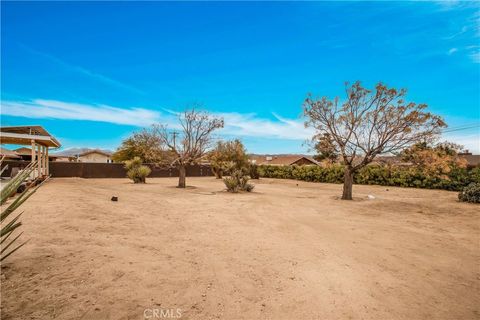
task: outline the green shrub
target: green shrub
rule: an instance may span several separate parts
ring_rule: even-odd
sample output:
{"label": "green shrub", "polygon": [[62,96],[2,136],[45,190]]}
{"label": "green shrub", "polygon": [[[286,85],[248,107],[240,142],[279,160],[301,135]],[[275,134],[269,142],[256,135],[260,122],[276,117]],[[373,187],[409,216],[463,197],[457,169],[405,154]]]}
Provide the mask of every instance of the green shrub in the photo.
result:
{"label": "green shrub", "polygon": [[254,185],[248,183],[250,176],[246,175],[244,170],[234,170],[231,174],[230,176],[224,178],[223,180],[228,192],[236,193],[239,191],[245,191],[250,192],[254,189]]}
{"label": "green shrub", "polygon": [[239,184],[237,180],[235,177],[229,176],[223,178],[223,181],[226,187],[228,192],[237,193],[239,190]]}
{"label": "green shrub", "polygon": [[256,164],[251,163],[248,165],[249,175],[251,179],[258,179],[260,178],[260,174],[258,169],[258,165]]}
{"label": "green shrub", "polygon": [[458,196],[460,201],[468,202],[473,203],[480,203],[480,183],[472,183],[467,186],[463,188],[463,189],[459,194]]}
{"label": "green shrub", "polygon": [[[480,183],[480,168],[469,169],[457,167],[452,168],[448,174],[440,175],[431,175],[416,167],[398,167],[373,164],[365,167],[354,174],[354,183],[359,184],[407,187],[441,189],[455,191],[459,191],[472,182]],[[327,167],[317,166],[275,166],[269,165],[259,166],[258,171],[261,177],[285,179],[293,179],[312,182],[333,183],[343,183],[344,175],[344,169],[342,165],[335,164]]]}
{"label": "green shrub", "polygon": [[138,157],[136,157],[131,160],[125,161],[125,167],[127,170],[127,177],[132,180],[133,180],[134,183],[145,183],[146,181],[146,177],[151,173],[151,169],[149,167],[142,165],[142,160]]}

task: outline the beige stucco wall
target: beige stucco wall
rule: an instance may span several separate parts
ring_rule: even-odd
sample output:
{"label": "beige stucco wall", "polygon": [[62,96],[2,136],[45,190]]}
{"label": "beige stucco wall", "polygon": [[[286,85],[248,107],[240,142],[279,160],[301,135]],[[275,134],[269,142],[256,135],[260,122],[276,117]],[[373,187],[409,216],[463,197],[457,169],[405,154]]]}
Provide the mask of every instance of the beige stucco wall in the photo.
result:
{"label": "beige stucco wall", "polygon": [[104,163],[111,162],[109,157],[102,154],[96,153],[89,153],[89,154],[82,156],[79,157],[79,161],[82,162],[89,162]]}

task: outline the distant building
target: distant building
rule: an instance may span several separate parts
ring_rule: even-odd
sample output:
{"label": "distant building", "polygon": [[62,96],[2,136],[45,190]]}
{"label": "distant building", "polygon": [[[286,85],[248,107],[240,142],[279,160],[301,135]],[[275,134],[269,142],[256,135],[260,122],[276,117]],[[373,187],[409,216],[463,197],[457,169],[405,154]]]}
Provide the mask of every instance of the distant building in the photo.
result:
{"label": "distant building", "polygon": [[111,156],[112,152],[105,150],[85,148],[71,148],[59,152],[54,154],[57,158],[56,161],[61,162],[82,162],[105,163],[112,163]]}
{"label": "distant building", "polygon": [[57,154],[57,158],[53,161],[60,162],[77,162],[77,157],[71,156],[58,156]]}
{"label": "distant building", "polygon": [[111,153],[108,153],[104,151],[96,149],[92,150],[90,150],[85,152],[78,155],[78,162],[85,162],[104,163],[112,163],[111,157]]}
{"label": "distant building", "polygon": [[2,147],[0,147],[0,158],[2,158],[6,160],[20,160],[21,158],[16,152]]}
{"label": "distant building", "polygon": [[[22,148],[15,149],[13,152],[18,155],[20,159],[18,160],[31,161],[32,149],[27,147],[20,147]],[[57,156],[50,154],[48,156],[49,161],[56,161]]]}
{"label": "distant building", "polygon": [[299,166],[306,165],[318,165],[318,162],[311,157],[303,155],[251,155],[249,158],[250,162],[259,165],[274,165],[278,166],[299,165]]}
{"label": "distant building", "polygon": [[467,162],[469,167],[479,167],[480,165],[480,155],[474,155],[470,152],[467,149],[466,151],[458,154],[461,158],[464,158]]}

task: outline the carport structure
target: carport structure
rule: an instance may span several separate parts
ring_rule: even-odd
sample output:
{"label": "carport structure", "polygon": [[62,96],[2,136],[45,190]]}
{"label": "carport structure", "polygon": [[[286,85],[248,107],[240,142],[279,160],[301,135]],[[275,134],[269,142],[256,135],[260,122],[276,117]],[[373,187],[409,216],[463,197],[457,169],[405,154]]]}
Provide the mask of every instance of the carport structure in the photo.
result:
{"label": "carport structure", "polygon": [[31,162],[37,162],[37,167],[33,175],[33,179],[45,177],[49,175],[49,171],[48,158],[49,148],[57,148],[61,146],[60,142],[50,134],[41,126],[34,125],[32,126],[4,126],[0,127],[0,144],[26,145],[31,146]]}

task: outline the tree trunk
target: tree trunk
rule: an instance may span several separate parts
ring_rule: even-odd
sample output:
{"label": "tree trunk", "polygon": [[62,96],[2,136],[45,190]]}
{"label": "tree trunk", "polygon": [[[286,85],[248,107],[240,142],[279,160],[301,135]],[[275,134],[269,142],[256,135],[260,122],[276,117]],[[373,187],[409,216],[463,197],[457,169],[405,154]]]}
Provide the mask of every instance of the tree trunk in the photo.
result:
{"label": "tree trunk", "polygon": [[179,177],[178,188],[185,188],[186,186],[186,169],[185,165],[180,165],[179,168]]}
{"label": "tree trunk", "polygon": [[341,200],[352,200],[353,175],[354,173],[352,169],[352,168],[347,167],[345,168],[344,179],[343,192]]}
{"label": "tree trunk", "polygon": [[216,178],[217,179],[221,179],[222,177],[222,169],[214,166],[212,166],[212,171],[214,174]]}

